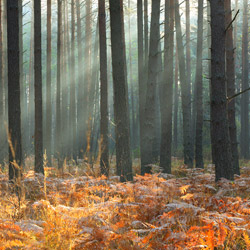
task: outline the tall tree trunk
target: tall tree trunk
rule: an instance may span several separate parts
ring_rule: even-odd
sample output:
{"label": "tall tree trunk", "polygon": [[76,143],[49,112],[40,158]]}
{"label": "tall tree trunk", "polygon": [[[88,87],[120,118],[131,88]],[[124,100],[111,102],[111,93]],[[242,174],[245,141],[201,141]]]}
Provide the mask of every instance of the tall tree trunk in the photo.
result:
{"label": "tall tree trunk", "polygon": [[42,51],[41,44],[41,1],[34,1],[34,57],[34,66],[35,88],[35,172],[44,174],[43,161],[43,119],[42,98],[42,66],[41,49]]}
{"label": "tall tree trunk", "polygon": [[146,137],[145,130],[145,118],[144,113],[146,94],[146,86],[144,76],[144,66],[143,45],[143,17],[142,0],[138,0],[137,3],[137,19],[138,45],[138,77],[139,87],[138,85],[139,93],[139,114],[140,134],[140,143],[141,163],[141,168],[144,164],[144,159],[146,158],[146,154],[144,140],[145,135]]}
{"label": "tall tree trunk", "polygon": [[[135,114],[135,109],[134,90],[133,76],[132,57],[132,50],[131,31],[131,2],[132,1],[128,0],[128,27],[129,45],[129,78],[131,98],[131,115],[132,119],[131,134],[132,140],[131,138],[132,153],[135,148],[136,140],[136,133]],[[132,156],[133,158],[133,153]]]}
{"label": "tall tree trunk", "polygon": [[173,144],[174,153],[176,154],[178,146],[178,118],[179,100],[179,89],[178,85],[179,77],[178,71],[179,73],[178,62],[178,53],[177,48],[176,46],[175,59],[175,81],[174,98],[174,127],[173,131],[174,135],[173,136]]}
{"label": "tall tree trunk", "polygon": [[19,6],[19,48],[20,52],[19,56],[20,64],[19,62],[20,72],[20,81],[21,101],[21,123],[22,143],[22,150],[23,168],[25,164],[25,155],[26,151],[25,138],[26,140],[25,131],[25,90],[26,92],[25,87],[23,79],[23,35],[23,1],[21,0],[18,2]]}
{"label": "tall tree trunk", "polygon": [[[146,71],[147,69],[147,63],[149,54],[149,50],[148,33],[148,0],[144,0],[144,53],[145,67]],[[142,24],[143,26],[143,22],[142,20]]]}
{"label": "tall tree trunk", "polygon": [[58,8],[58,14],[57,41],[57,83],[56,102],[56,138],[55,151],[57,155],[58,164],[58,168],[62,170],[63,164],[63,162],[60,155],[62,151],[61,140],[61,135],[62,137],[61,130],[61,43],[62,35],[61,37],[62,23],[62,0],[58,0],[57,2]]}
{"label": "tall tree trunk", "polygon": [[191,95],[190,93],[191,89],[190,82],[188,82],[186,72],[186,67],[184,53],[184,49],[182,39],[182,35],[180,17],[179,8],[179,4],[178,0],[175,3],[175,12],[176,32],[177,40],[179,68],[180,75],[181,89],[182,102],[183,118],[183,133],[184,159],[184,163],[191,167],[193,166],[193,156],[192,149],[193,145],[191,135]]}
{"label": "tall tree trunk", "polygon": [[90,139],[91,128],[92,114],[88,111],[92,108],[89,102],[91,102],[90,96],[91,88],[94,86],[91,86],[91,54],[92,32],[92,23],[91,18],[92,2],[91,0],[87,0],[86,2],[85,29],[85,46],[84,51],[85,65],[84,86],[84,96],[83,100],[84,104],[84,112],[83,116],[84,122],[83,120],[84,126],[84,132],[82,135],[83,145],[84,146],[80,149],[83,150],[83,155],[88,156],[87,149],[87,141],[89,137]]}
{"label": "tall tree trunk", "polygon": [[75,1],[71,0],[71,74],[70,103],[70,123],[71,135],[70,135],[72,142],[72,156],[75,161],[77,157],[76,150],[76,100],[76,87],[75,68]]}
{"label": "tall tree trunk", "polygon": [[151,168],[150,166],[153,162],[153,148],[154,144],[153,144],[155,133],[155,119],[156,97],[156,87],[158,71],[158,56],[159,34],[159,29],[160,7],[160,0],[153,0],[152,3],[151,26],[150,29],[150,47],[149,52],[148,71],[148,75],[147,90],[145,106],[145,132],[144,143],[146,152],[145,153],[145,158],[143,161],[142,170],[142,174],[150,173]]}
{"label": "tall tree trunk", "polygon": [[7,29],[8,51],[8,104],[9,126],[9,179],[15,183],[21,174],[22,162],[22,151],[21,128],[21,113],[20,90],[20,67],[19,52],[20,54],[19,45],[19,11],[18,0],[11,1],[7,1]]}
{"label": "tall tree trunk", "polygon": [[160,165],[165,173],[171,173],[171,159],[172,137],[172,117],[173,95],[173,62],[174,54],[173,56],[174,36],[174,0],[165,0],[165,32],[164,49],[165,53],[164,60],[164,77],[160,93],[161,93],[161,120],[161,142]]}
{"label": "tall tree trunk", "polygon": [[52,34],[51,27],[51,20],[52,16],[51,15],[52,11],[51,4],[51,0],[47,0],[47,53],[46,74],[46,134],[45,138],[47,159],[48,161],[49,166],[51,166],[51,162],[52,134],[52,106],[51,101],[52,103],[51,96],[51,72],[52,54],[51,56],[52,49],[52,45],[51,38]]}
{"label": "tall tree trunk", "polygon": [[199,0],[198,3],[198,21],[197,42],[197,50],[196,71],[195,81],[196,91],[196,123],[195,150],[195,155],[196,167],[199,168],[204,168],[203,157],[203,74],[203,66],[202,62],[203,48],[203,0]]}
{"label": "tall tree trunk", "polygon": [[91,163],[93,163],[93,153],[92,143],[93,137],[93,131],[95,119],[94,108],[95,105],[97,105],[95,102],[95,92],[101,90],[96,86],[99,85],[99,66],[98,62],[99,52],[99,23],[97,19],[97,21],[95,36],[95,40],[93,48],[92,58],[91,77],[91,81],[89,97],[89,104],[88,102],[89,107],[88,112],[89,114],[88,129],[87,146],[86,155]]}
{"label": "tall tree trunk", "polygon": [[28,110],[29,130],[29,152],[30,154],[34,154],[33,152],[33,148],[34,128],[34,105],[35,107],[34,98],[34,5],[33,7],[34,4],[32,0],[31,5],[31,22],[30,41],[30,49],[29,68],[29,101]]}
{"label": "tall tree trunk", "polygon": [[111,27],[111,37],[112,59],[113,77],[114,99],[114,106],[116,138],[116,156],[117,172],[120,176],[122,181],[132,181],[133,179],[130,146],[129,120],[128,101],[128,91],[126,71],[126,65],[125,42],[124,26],[123,7],[123,1],[109,0],[110,9]]}
{"label": "tall tree trunk", "polygon": [[106,18],[105,5],[105,1],[100,0],[98,1],[99,19],[99,35],[100,57],[100,81],[101,87],[100,85],[101,91],[100,107],[101,113],[100,125],[101,141],[101,157],[100,159],[101,173],[107,176],[109,175],[109,155],[108,132],[108,89],[107,66],[107,52],[106,29]]}
{"label": "tall tree trunk", "polygon": [[[228,26],[232,21],[231,0],[225,0],[225,8],[226,14],[225,19],[226,17],[225,24],[226,22],[225,28],[227,29],[225,47],[226,45],[226,64],[227,96],[229,97],[234,95],[235,93],[235,64],[233,37],[233,29],[231,25],[227,30]],[[234,173],[240,175],[239,162],[238,150],[237,133],[235,117],[235,99],[234,99],[230,101],[229,100],[228,107],[229,132],[230,133],[231,147],[233,161],[232,161]]]}
{"label": "tall tree trunk", "polygon": [[230,140],[229,131],[229,127],[227,113],[226,84],[225,73],[225,15],[224,0],[210,0],[211,16],[211,37],[212,41],[211,46],[211,139],[214,157],[216,180],[217,181],[222,178],[233,180],[234,176],[233,177],[232,158]]}
{"label": "tall tree trunk", "polygon": [[[250,157],[249,146],[249,92],[244,92],[246,93],[242,94],[241,101],[241,139],[240,144],[241,154],[244,159],[249,159]],[[243,19],[242,40],[242,90],[246,90],[249,86],[248,81],[248,70],[249,72],[248,66],[249,68],[248,61],[248,2],[249,1],[245,0],[243,2]]]}
{"label": "tall tree trunk", "polygon": [[77,25],[77,44],[78,64],[78,85],[77,106],[77,138],[78,152],[78,156],[82,155],[81,149],[83,149],[83,143],[84,137],[83,139],[84,133],[84,118],[86,106],[84,106],[84,77],[83,72],[84,68],[83,59],[83,48],[82,37],[81,16],[81,6],[79,0],[76,0],[76,5]]}

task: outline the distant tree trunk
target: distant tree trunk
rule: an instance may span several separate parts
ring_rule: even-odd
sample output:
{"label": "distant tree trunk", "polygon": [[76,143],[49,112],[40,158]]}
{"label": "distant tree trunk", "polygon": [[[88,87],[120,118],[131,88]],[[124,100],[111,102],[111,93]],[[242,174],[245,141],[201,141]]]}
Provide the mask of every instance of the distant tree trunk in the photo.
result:
{"label": "distant tree trunk", "polygon": [[64,166],[67,160],[67,148],[68,142],[69,136],[68,138],[67,121],[67,115],[68,111],[67,107],[68,103],[68,90],[67,88],[69,84],[68,83],[68,74],[66,62],[67,54],[67,21],[66,4],[67,6],[66,1],[62,1],[62,15],[61,46],[61,70],[60,68],[61,74],[61,133],[65,135],[61,138],[61,155],[63,162]]}
{"label": "distant tree trunk", "polygon": [[[242,94],[241,101],[241,137],[240,144],[241,154],[244,159],[249,159],[250,157],[249,146],[249,92],[244,92],[246,93]],[[249,1],[245,0],[243,2],[243,19],[242,40],[242,90],[244,90],[248,88],[249,87],[248,80],[249,63],[248,58],[248,2]]]}
{"label": "distant tree trunk", "polygon": [[15,182],[19,178],[21,174],[22,160],[21,120],[21,114],[20,91],[20,67],[19,52],[20,54],[19,45],[19,11],[18,0],[11,1],[7,1],[7,29],[8,51],[8,104],[9,126],[9,180]]}
{"label": "distant tree trunk", "polygon": [[176,32],[177,40],[179,68],[180,75],[181,91],[182,100],[183,120],[183,133],[184,159],[184,163],[191,167],[193,166],[193,156],[192,149],[193,145],[191,135],[191,95],[190,93],[191,89],[190,83],[187,78],[186,71],[186,66],[184,56],[184,49],[182,39],[181,25],[180,21],[179,4],[178,0],[176,0],[175,5],[175,12]]}
{"label": "distant tree trunk", "polygon": [[155,127],[155,119],[156,97],[156,87],[158,71],[158,56],[159,34],[159,28],[160,6],[160,0],[153,0],[152,3],[151,26],[150,29],[150,47],[149,52],[148,71],[148,75],[147,90],[145,106],[145,130],[146,136],[143,138],[146,152],[145,153],[145,158],[142,167],[142,174],[150,173],[151,168],[149,165],[153,163],[153,146]]}
{"label": "distant tree trunk", "polygon": [[22,144],[22,150],[23,168],[25,165],[25,161],[26,147],[25,142],[26,138],[25,133],[25,91],[25,85],[23,79],[24,79],[23,76],[23,5],[22,7],[23,1],[21,0],[18,2],[19,6],[19,48],[20,52],[19,56],[20,64],[19,62],[20,72],[20,79],[21,105],[21,124]]}
{"label": "distant tree trunk", "polygon": [[35,172],[44,174],[43,161],[43,124],[42,93],[42,73],[41,44],[41,1],[34,1],[34,65],[35,87]]}
{"label": "distant tree trunk", "polygon": [[76,5],[77,25],[77,43],[78,63],[78,85],[77,106],[77,136],[78,154],[79,158],[82,154],[81,149],[83,149],[84,131],[84,118],[86,106],[84,104],[84,77],[83,72],[84,68],[83,59],[83,48],[82,37],[81,16],[81,8],[79,0],[76,0]]}
{"label": "distant tree trunk", "polygon": [[122,181],[132,181],[133,179],[130,146],[129,120],[128,105],[128,91],[126,71],[126,65],[125,42],[124,26],[123,7],[123,1],[109,0],[110,9],[111,27],[111,37],[112,59],[113,77],[114,99],[114,106],[116,138],[116,156],[117,172],[120,176]]}
{"label": "distant tree trunk", "polygon": [[[233,30],[232,26],[230,26],[227,31],[226,36],[226,44],[225,42],[226,50],[226,69],[227,91],[227,96],[229,97],[234,95],[235,93],[235,65],[234,58],[235,60],[234,53],[233,34]],[[229,129],[231,144],[231,148],[233,160],[232,162],[233,166],[234,173],[240,175],[239,162],[238,150],[237,133],[235,117],[235,99],[232,100],[228,102],[228,111]],[[225,28],[229,27],[228,26],[232,21],[231,0],[225,0],[225,10],[226,15],[225,17],[226,19],[225,24],[226,22]]]}
{"label": "distant tree trunk", "polygon": [[145,149],[144,138],[146,134],[145,133],[145,118],[144,113],[146,94],[146,85],[144,79],[144,65],[143,46],[144,42],[143,41],[143,9],[142,0],[138,0],[137,3],[137,22],[138,50],[138,79],[139,87],[138,85],[139,93],[139,110],[140,138],[140,142],[141,166],[145,165],[144,164],[145,154],[146,153]]}
{"label": "distant tree trunk", "polygon": [[175,81],[174,98],[174,125],[173,134],[174,132],[173,139],[173,147],[175,155],[178,147],[178,118],[179,100],[179,90],[178,83],[179,79],[178,74],[179,70],[178,65],[178,53],[177,48],[176,46],[175,59]]}
{"label": "distant tree trunk", "polygon": [[52,19],[51,12],[52,12],[51,5],[51,0],[47,0],[47,62],[46,67],[47,65],[46,76],[46,137],[45,135],[46,148],[47,160],[50,167],[51,165],[51,153],[52,133],[52,108],[51,101],[52,103],[51,96],[51,62],[52,58],[51,54],[52,50],[51,35],[52,35],[51,26],[51,17]]}
{"label": "distant tree trunk", "polygon": [[[237,48],[237,39],[238,41],[237,34],[237,17],[234,21],[233,34],[234,38],[233,36],[234,46],[236,50]],[[238,9],[238,0],[235,0],[235,6],[234,13],[237,13]],[[236,55],[236,51],[234,54],[234,62],[235,62],[234,64],[236,65],[236,57],[237,59]]]}
{"label": "distant tree trunk", "polygon": [[171,173],[171,160],[172,138],[172,117],[173,95],[173,62],[174,54],[173,56],[174,38],[174,0],[165,0],[165,32],[164,49],[165,53],[164,60],[164,79],[162,83],[161,92],[160,90],[162,103],[161,108],[161,142],[160,165],[165,173]]}
{"label": "distant tree trunk", "polygon": [[100,57],[100,75],[101,87],[100,85],[101,91],[100,107],[101,113],[100,125],[101,141],[101,157],[100,159],[101,173],[107,176],[109,175],[109,155],[108,132],[108,90],[107,67],[107,52],[106,29],[106,18],[105,5],[105,1],[98,0],[99,20],[99,35]]}
{"label": "distant tree trunk", "polygon": [[58,168],[62,170],[63,164],[63,162],[61,158],[61,148],[62,150],[61,143],[61,135],[62,137],[61,130],[61,39],[62,19],[62,0],[58,0],[57,2],[58,6],[58,16],[57,45],[57,83],[56,102],[56,142],[55,147],[56,145],[55,151],[57,152]]}
{"label": "distant tree trunk", "polygon": [[91,101],[90,96],[91,88],[93,88],[93,86],[91,86],[91,60],[92,28],[92,21],[91,14],[92,6],[92,2],[91,0],[87,0],[85,5],[86,9],[85,22],[85,41],[84,56],[85,62],[84,67],[85,65],[84,86],[85,86],[84,91],[84,96],[83,100],[84,104],[84,114],[83,116],[84,132],[82,135],[83,145],[84,146],[80,149],[83,150],[83,155],[87,156],[88,158],[87,145],[87,141],[90,137],[91,129],[92,114],[88,111],[92,108],[90,104]]}
{"label": "distant tree trunk", "polygon": [[70,135],[72,142],[72,156],[75,161],[77,157],[76,152],[76,87],[75,80],[76,82],[75,75],[75,1],[71,0],[71,74],[70,103],[70,117],[71,135]]}
{"label": "distant tree trunk", "polygon": [[33,149],[34,127],[34,105],[35,107],[34,98],[34,11],[33,0],[31,3],[31,22],[30,41],[30,49],[29,68],[29,102],[28,109],[29,129],[29,152],[30,154],[34,154]]}
{"label": "distant tree trunk", "polygon": [[214,157],[216,180],[217,181],[222,178],[233,180],[234,176],[233,177],[232,157],[231,150],[227,112],[226,86],[225,71],[225,15],[224,0],[210,0],[211,16],[211,37],[212,41],[211,48],[211,137]]}
{"label": "distant tree trunk", "polygon": [[92,154],[94,151],[92,147],[93,132],[94,124],[95,120],[94,107],[98,103],[95,103],[95,92],[101,90],[96,86],[99,85],[99,65],[98,61],[99,55],[99,23],[97,19],[96,31],[95,34],[95,39],[93,49],[92,57],[91,78],[90,76],[91,81],[88,105],[89,105],[88,112],[89,116],[88,125],[88,129],[87,146],[86,155],[88,158],[90,163],[92,163],[93,158],[93,154]]}
{"label": "distant tree trunk", "polygon": [[[132,50],[131,31],[131,13],[130,15],[131,9],[131,2],[132,1],[128,0],[128,26],[129,44],[129,78],[131,98],[131,114],[132,120],[131,131],[131,135],[132,139],[131,140],[132,152],[133,152],[134,149],[136,144],[136,133],[135,114],[135,110],[134,91],[133,75],[132,58]],[[132,157],[133,157],[133,153],[132,153]]]}
{"label": "distant tree trunk", "polygon": [[196,124],[195,149],[195,153],[196,167],[199,168],[204,168],[203,157],[203,74],[203,66],[202,62],[203,48],[203,0],[199,0],[198,3],[198,21],[197,42],[197,49],[196,70],[195,80],[196,92]]}
{"label": "distant tree trunk", "polygon": [[[145,67],[146,71],[147,69],[147,63],[149,54],[149,50],[148,33],[148,0],[144,0],[144,53]],[[142,20],[142,24],[143,26],[143,22]]]}

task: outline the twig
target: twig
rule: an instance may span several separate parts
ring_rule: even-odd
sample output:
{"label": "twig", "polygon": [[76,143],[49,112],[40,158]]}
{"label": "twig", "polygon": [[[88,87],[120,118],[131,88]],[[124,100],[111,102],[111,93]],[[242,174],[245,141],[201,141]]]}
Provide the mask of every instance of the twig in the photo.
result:
{"label": "twig", "polygon": [[229,102],[236,97],[250,90],[250,87],[246,89],[238,93],[237,93],[230,97],[227,97],[227,101]]}
{"label": "twig", "polygon": [[235,20],[240,11],[241,10],[238,10],[234,17],[227,27],[225,31],[226,33],[227,31]]}

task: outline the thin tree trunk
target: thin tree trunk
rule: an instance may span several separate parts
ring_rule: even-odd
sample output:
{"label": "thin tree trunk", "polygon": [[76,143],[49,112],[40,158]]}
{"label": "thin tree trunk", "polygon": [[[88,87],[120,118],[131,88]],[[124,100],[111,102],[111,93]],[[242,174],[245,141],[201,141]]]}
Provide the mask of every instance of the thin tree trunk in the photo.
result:
{"label": "thin tree trunk", "polygon": [[[145,163],[146,153],[144,141],[144,137],[146,136],[145,129],[145,118],[144,113],[146,94],[146,87],[144,75],[144,66],[143,45],[143,15],[142,4],[142,0],[138,0],[137,3],[137,22],[138,42],[138,71],[139,87],[138,85],[139,91],[139,114],[140,134],[140,143],[141,163],[141,167],[146,164]],[[141,172],[143,172],[143,169],[141,169]]]}
{"label": "thin tree trunk", "polygon": [[31,22],[30,41],[30,49],[29,68],[29,102],[28,109],[29,129],[29,152],[30,154],[34,154],[33,152],[33,148],[34,128],[34,105],[35,107],[34,98],[34,11],[33,0],[31,3]]}
{"label": "thin tree trunk", "polygon": [[179,78],[178,71],[179,73],[178,62],[178,53],[177,48],[176,46],[175,59],[175,81],[174,98],[174,129],[173,134],[174,132],[173,139],[173,144],[174,153],[176,154],[178,146],[178,118],[179,100],[179,89],[178,84]]}
{"label": "thin tree trunk", "polygon": [[174,54],[173,56],[174,38],[174,0],[165,0],[165,34],[164,49],[165,53],[164,60],[164,79],[162,83],[161,92],[162,105],[161,106],[161,142],[160,165],[165,173],[171,173],[171,159],[172,137],[172,117],[173,95],[173,62]]}
{"label": "thin tree trunk", "polygon": [[[148,60],[149,52],[148,31],[148,0],[144,0],[144,53],[145,67],[146,71],[147,69],[147,64],[146,64]],[[142,20],[142,24],[143,26],[143,22]]]}
{"label": "thin tree trunk", "polygon": [[175,5],[175,13],[176,29],[177,43],[178,51],[179,67],[181,87],[182,106],[183,114],[183,133],[184,159],[184,163],[191,167],[193,166],[193,154],[192,149],[193,145],[191,135],[191,105],[190,82],[188,82],[186,72],[186,66],[184,56],[184,49],[182,39],[181,25],[180,20],[179,5],[178,0],[176,0]]}
{"label": "thin tree trunk", "polygon": [[117,173],[120,175],[121,181],[133,181],[132,166],[130,147],[130,141],[128,103],[128,91],[126,71],[126,65],[125,42],[124,26],[123,7],[123,1],[109,0],[110,11],[111,25],[111,39],[112,59],[113,77],[114,99],[114,106],[116,138],[116,155]]}
{"label": "thin tree trunk", "polygon": [[62,170],[63,164],[63,162],[60,155],[62,151],[61,142],[61,92],[61,43],[62,35],[61,37],[62,23],[62,0],[58,0],[57,2],[58,8],[58,14],[57,43],[57,83],[56,102],[56,138],[55,151],[57,155],[58,164],[58,168]]}
{"label": "thin tree trunk", "polygon": [[[132,57],[132,50],[131,31],[131,14],[130,16],[131,10],[131,2],[132,1],[128,0],[128,23],[129,49],[129,78],[131,98],[131,113],[132,119],[131,134],[132,140],[131,138],[132,153],[135,148],[136,140],[136,132],[135,115],[135,107],[134,102],[135,104],[134,97],[134,89],[133,76]],[[133,153],[132,156],[133,158]]]}
{"label": "thin tree trunk", "polygon": [[81,8],[79,0],[76,0],[76,5],[77,25],[77,44],[78,64],[78,85],[77,106],[77,140],[78,152],[78,156],[82,155],[81,149],[83,148],[84,123],[84,114],[86,107],[84,104],[83,100],[84,96],[84,77],[83,72],[84,68],[83,61],[83,47],[82,38],[81,17]]}
{"label": "thin tree trunk", "polygon": [[[241,154],[244,159],[249,159],[250,157],[249,146],[249,92],[244,92],[246,93],[242,94],[241,101],[241,138],[240,143]],[[243,19],[242,40],[242,88],[240,89],[244,90],[248,88],[249,87],[248,80],[248,70],[249,72],[248,66],[249,68],[248,61],[248,2],[249,1],[245,0],[243,2]]]}
{"label": "thin tree trunk", "polygon": [[196,71],[195,81],[196,91],[196,124],[195,149],[195,153],[196,167],[199,168],[204,168],[203,157],[203,74],[203,66],[202,62],[203,48],[203,0],[199,0],[198,3],[198,21],[197,42],[197,50]]}
{"label": "thin tree trunk", "polygon": [[43,161],[43,119],[42,98],[42,73],[41,42],[41,1],[34,1],[34,67],[35,89],[35,172],[44,174]]}
{"label": "thin tree trunk", "polygon": [[52,134],[52,108],[51,101],[52,103],[51,96],[51,64],[52,58],[51,54],[52,50],[51,35],[52,35],[51,26],[51,17],[52,19],[51,12],[52,12],[51,5],[51,0],[47,0],[47,49],[46,78],[46,138],[45,136],[46,144],[46,149],[47,159],[49,166],[51,166],[51,162]]}
{"label": "thin tree trunk", "polygon": [[22,151],[21,128],[21,120],[20,83],[20,67],[19,52],[20,54],[19,45],[19,11],[18,0],[14,0],[12,1],[7,1],[7,29],[8,51],[8,104],[9,126],[9,179],[18,185],[17,180],[21,177],[22,159]]}
{"label": "thin tree trunk", "polygon": [[[227,96],[233,96],[235,93],[235,68],[234,53],[233,34],[233,30],[232,26],[227,30],[226,37],[226,68],[227,90]],[[235,98],[228,103],[228,113],[229,125],[229,129],[231,144],[231,148],[233,161],[232,161],[234,173],[239,175],[240,174],[239,163],[238,148],[237,135],[237,131],[235,117]],[[229,24],[230,24],[232,20],[231,1],[232,0],[225,0],[226,22],[225,28],[227,28]]]}
{"label": "thin tree trunk", "polygon": [[106,18],[105,5],[105,1],[99,0],[98,2],[99,8],[98,6],[99,14],[99,35],[100,57],[100,78],[101,84],[100,88],[101,88],[100,92],[101,94],[100,105],[101,117],[100,121],[101,145],[101,157],[100,159],[101,173],[107,176],[109,175],[109,154],[108,131],[108,89],[107,66],[107,52],[106,29]]}
{"label": "thin tree trunk", "polygon": [[75,1],[71,0],[71,74],[70,103],[70,122],[71,130],[72,150],[72,156],[75,161],[77,157],[76,152],[76,100],[76,87],[75,68]]}
{"label": "thin tree trunk", "polygon": [[155,124],[156,120],[155,119],[156,97],[156,87],[158,68],[158,59],[159,29],[160,7],[160,0],[154,0],[152,3],[151,26],[150,29],[150,47],[149,52],[148,71],[148,75],[147,90],[145,108],[145,135],[144,139],[145,151],[145,157],[143,161],[142,170],[142,174],[149,173],[151,169],[150,164],[154,163],[153,156],[153,148],[154,144],[153,144],[155,133]]}
{"label": "thin tree trunk", "polygon": [[0,90],[1,88],[0,97],[0,122],[1,120],[0,127],[0,163],[3,167],[4,161],[4,153],[5,142],[4,123],[4,97],[5,93],[4,88],[3,69],[3,41],[2,22],[2,1],[0,0]]}
{"label": "thin tree trunk", "polygon": [[91,87],[91,57],[92,29],[92,25],[91,16],[92,4],[91,0],[87,0],[85,5],[86,9],[85,26],[85,46],[84,51],[85,65],[84,63],[85,69],[84,82],[85,86],[84,91],[84,99],[83,97],[84,107],[83,121],[84,127],[84,133],[81,135],[83,139],[83,148],[80,149],[83,150],[83,155],[87,156],[88,158],[88,152],[89,148],[87,148],[87,141],[88,141],[90,137],[91,129],[92,114],[90,112],[91,108],[90,102],[92,101],[90,98],[91,91],[93,87],[92,85]]}
{"label": "thin tree trunk", "polygon": [[224,0],[210,0],[211,16],[211,37],[212,41],[211,46],[211,138],[214,157],[216,180],[217,181],[222,178],[233,180],[234,176],[233,177],[232,158],[230,140],[229,131],[229,127],[227,113],[226,86],[225,71],[225,15]]}

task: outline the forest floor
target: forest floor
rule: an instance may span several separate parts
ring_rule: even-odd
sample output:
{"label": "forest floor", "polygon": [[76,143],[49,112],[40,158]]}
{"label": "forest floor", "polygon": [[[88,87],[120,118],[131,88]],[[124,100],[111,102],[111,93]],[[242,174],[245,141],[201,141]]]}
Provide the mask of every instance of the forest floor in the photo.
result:
{"label": "forest floor", "polygon": [[53,168],[46,168],[46,176],[35,175],[33,171],[26,171],[23,177],[21,198],[9,191],[7,176],[5,172],[0,173],[0,249],[33,249],[64,250],[75,249],[120,249],[125,250],[150,249],[250,249],[250,162],[243,162],[241,167],[242,175],[236,177],[234,182],[223,180],[215,184],[214,167],[208,164],[204,170],[198,169],[188,169],[182,165],[181,161],[176,161],[172,175],[155,173],[151,175],[141,176],[137,175],[132,183],[119,183],[117,176],[113,176],[108,180],[103,177],[96,177],[98,166],[88,167],[82,167],[60,174]]}

